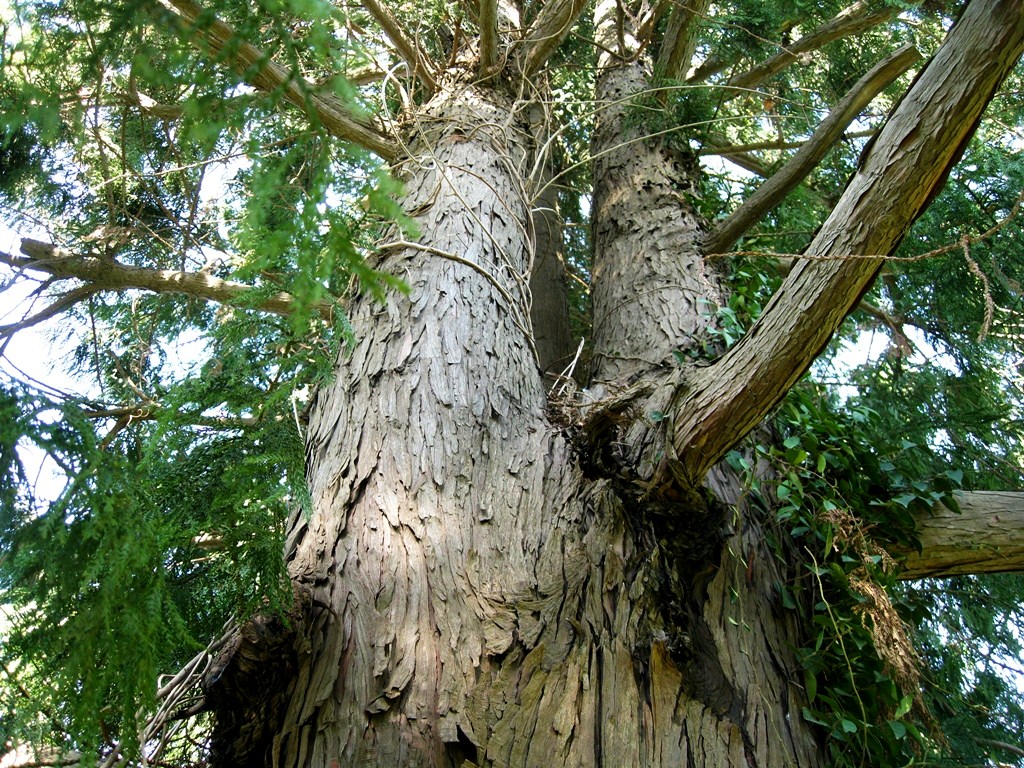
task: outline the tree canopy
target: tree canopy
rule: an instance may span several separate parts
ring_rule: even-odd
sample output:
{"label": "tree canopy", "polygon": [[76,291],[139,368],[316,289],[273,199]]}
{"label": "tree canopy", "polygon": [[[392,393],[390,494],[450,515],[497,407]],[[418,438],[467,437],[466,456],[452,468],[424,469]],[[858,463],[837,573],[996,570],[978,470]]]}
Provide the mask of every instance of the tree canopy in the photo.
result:
{"label": "tree canopy", "polygon": [[[550,368],[554,407],[572,408],[591,355],[590,283],[593,276],[595,124],[604,109],[623,109],[622,142],[658,139],[700,165],[699,188],[678,191],[707,223],[709,257],[729,288],[726,302],[702,308],[714,343],[679,352],[679,364],[705,364],[750,341],[748,332],[791,277],[816,261],[879,271],[809,371],[784,370],[796,383],[770,413],[771,436],[749,431],[762,418],[733,411],[727,428],[692,410],[722,444],[707,451],[747,475],[746,494],[770,510],[806,560],[811,634],[800,655],[810,702],[801,715],[825,729],[840,764],[1024,765],[1023,577],[1015,573],[926,579],[938,571],[918,556],[930,509],[959,513],[958,492],[1024,490],[1024,215],[1024,70],[1018,63],[990,102],[959,162],[893,252],[809,249],[884,125],[967,4],[941,0],[809,3],[798,0],[618,4],[653,67],[647,87],[615,104],[594,95],[602,43],[592,9],[580,2],[341,2],[301,0],[197,4],[189,0],[16,0],[2,10],[3,55],[0,79],[0,209],[5,227],[0,285],[11,298],[0,321],[0,353],[15,334],[46,334],[54,376],[34,379],[6,356],[0,364],[0,756],[22,745],[80,750],[111,761],[139,754],[138,737],[176,673],[230,622],[289,608],[293,595],[282,555],[291,517],[308,513],[305,448],[311,395],[355,341],[347,312],[353,296],[407,292],[408,276],[379,271],[381,239],[416,242],[415,212],[402,209],[403,167],[417,112],[471,56],[484,84],[515,62],[545,149],[531,173],[546,179],[538,207],[557,212],[573,355]],[[873,606],[909,629],[914,644],[880,656]],[[860,584],[866,566],[888,591],[890,603]],[[177,761],[199,760],[203,746],[177,742]],[[891,553],[905,558],[905,580],[883,566]],[[778,481],[762,484],[754,465],[770,465]],[[714,441],[678,445],[680,457]]]}

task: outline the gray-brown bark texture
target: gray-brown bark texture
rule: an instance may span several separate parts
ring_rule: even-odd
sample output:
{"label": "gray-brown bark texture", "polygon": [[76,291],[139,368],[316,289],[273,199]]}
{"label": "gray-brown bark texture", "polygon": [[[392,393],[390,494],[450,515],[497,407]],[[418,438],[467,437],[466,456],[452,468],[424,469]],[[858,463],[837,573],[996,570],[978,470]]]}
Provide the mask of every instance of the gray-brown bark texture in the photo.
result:
{"label": "gray-brown bark texture", "polygon": [[[594,137],[593,385],[582,399],[581,420],[550,411],[531,320],[531,269],[551,247],[536,220],[538,142],[529,104],[495,78],[474,85],[454,70],[439,78],[431,102],[411,118],[402,137],[406,209],[419,226],[415,244],[394,232],[374,265],[407,283],[383,302],[357,296],[349,309],[355,341],[339,358],[335,380],[318,391],[307,431],[311,509],[295,515],[286,550],[302,614],[263,642],[281,657],[278,679],[227,666],[221,675],[234,686],[272,685],[283,693],[240,704],[236,688],[217,699],[217,679],[207,683],[222,712],[233,705],[266,727],[220,731],[214,757],[222,764],[293,766],[686,766],[784,768],[825,765],[818,735],[800,714],[805,701],[794,653],[802,640],[796,612],[784,610],[777,587],[796,573],[768,542],[769,519],[747,505],[738,478],[707,460],[696,483],[687,483],[673,441],[690,418],[685,375],[712,393],[704,373],[727,367],[687,361],[713,350],[708,331],[714,308],[725,300],[719,277],[702,258],[702,225],[693,203],[694,160],[629,128],[622,106],[648,85],[649,69],[624,35],[609,33],[620,20],[614,1],[598,5],[597,33],[605,48],[597,83],[602,107]],[[749,371],[729,367],[729,387],[754,387]],[[262,639],[251,631],[238,644],[249,661]],[[855,218],[829,236],[835,241],[870,224]],[[926,130],[924,125],[901,141],[896,150]]]}

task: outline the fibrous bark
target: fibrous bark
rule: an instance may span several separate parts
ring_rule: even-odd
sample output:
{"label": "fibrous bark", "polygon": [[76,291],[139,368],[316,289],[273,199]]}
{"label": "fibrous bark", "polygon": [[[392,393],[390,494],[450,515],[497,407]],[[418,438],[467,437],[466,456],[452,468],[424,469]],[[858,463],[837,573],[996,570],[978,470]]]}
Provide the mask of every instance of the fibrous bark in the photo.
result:
{"label": "fibrous bark", "polygon": [[[419,241],[383,243],[377,268],[403,278],[409,293],[353,300],[349,315],[356,342],[339,357],[335,379],[318,392],[309,420],[308,450],[311,509],[293,519],[287,546],[290,573],[310,605],[291,680],[274,712],[271,737],[260,736],[261,761],[280,766],[388,765],[417,766],[714,766],[780,768],[826,765],[818,736],[800,714],[806,702],[793,650],[803,641],[797,613],[785,610],[777,586],[794,577],[793,563],[770,545],[765,512],[749,508],[739,480],[695,447],[693,414],[705,393],[751,382],[714,380],[735,374],[730,366],[679,363],[713,349],[711,315],[725,299],[718,276],[707,268],[701,249],[701,223],[692,202],[693,157],[630,131],[621,105],[646,88],[650,72],[630,41],[615,2],[598,4],[598,38],[606,20],[614,31],[599,76],[600,109],[592,153],[595,173],[594,375],[583,433],[551,422],[536,354],[527,287],[536,250],[528,169],[537,167],[529,104],[515,99],[495,78],[476,84],[446,75],[430,103],[407,121],[404,207],[418,224]],[[864,222],[851,217],[847,229],[825,229],[837,243]],[[693,470],[685,484],[665,466]],[[737,412],[744,428],[754,407]]]}

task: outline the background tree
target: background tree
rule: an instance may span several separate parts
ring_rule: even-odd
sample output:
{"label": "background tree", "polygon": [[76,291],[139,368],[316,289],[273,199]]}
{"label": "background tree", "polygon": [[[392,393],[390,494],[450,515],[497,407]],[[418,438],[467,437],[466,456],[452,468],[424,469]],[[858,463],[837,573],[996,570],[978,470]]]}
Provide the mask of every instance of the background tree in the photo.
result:
{"label": "background tree", "polygon": [[[80,751],[107,764],[141,759],[228,765],[830,765],[1021,761],[1021,710],[1011,674],[1019,651],[1019,580],[973,575],[1018,569],[1021,561],[1020,282],[1020,57],[1024,44],[1020,2],[975,0],[961,7],[781,2],[360,4],[304,2],[199,6],[189,0],[135,4],[25,3],[5,12],[3,190],[7,222],[24,238],[0,257],[28,307],[2,327],[3,338],[48,321],[83,392],[73,394],[4,367],[2,575],[9,615],[3,654],[4,744]],[[841,343],[872,330],[890,346],[840,380],[829,368]],[[48,499],[23,458],[33,445],[64,483]],[[957,573],[952,583],[896,584]]]}

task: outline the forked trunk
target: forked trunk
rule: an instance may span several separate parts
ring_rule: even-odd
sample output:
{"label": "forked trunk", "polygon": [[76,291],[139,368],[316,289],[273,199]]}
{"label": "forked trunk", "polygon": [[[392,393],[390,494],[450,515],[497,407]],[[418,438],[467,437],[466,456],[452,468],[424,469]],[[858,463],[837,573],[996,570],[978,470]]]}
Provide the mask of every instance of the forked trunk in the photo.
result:
{"label": "forked trunk", "polygon": [[[290,568],[304,611],[271,656],[246,672],[238,660],[211,688],[221,725],[213,747],[219,765],[379,766],[807,766],[819,764],[815,742],[799,714],[801,703],[791,651],[798,627],[782,610],[773,586],[781,578],[756,519],[726,513],[741,494],[732,480],[718,479],[714,509],[701,508],[694,528],[673,530],[671,519],[689,519],[689,509],[645,497],[600,459],[581,451],[575,428],[552,419],[534,350],[526,286],[533,255],[529,181],[533,147],[524,106],[493,90],[450,83],[419,116],[409,132],[405,206],[420,227],[416,246],[399,241],[384,247],[379,268],[402,278],[410,289],[379,302],[364,297],[350,311],[356,342],[339,360],[336,380],[318,393],[308,433],[311,512],[296,518],[289,539]],[[266,635],[241,640],[244,647],[267,646]]]}
{"label": "forked trunk", "polygon": [[[287,620],[253,620],[236,635],[207,679],[207,699],[218,719],[212,761],[218,765],[331,766],[673,766],[786,768],[824,765],[821,741],[800,713],[805,701],[794,653],[802,640],[796,613],[783,609],[779,588],[797,575],[766,515],[747,504],[739,479],[715,461],[761,418],[789,385],[764,392],[747,365],[738,376],[731,361],[772,342],[779,351],[768,361],[791,380],[800,373],[787,361],[808,353],[799,327],[779,336],[772,323],[807,321],[784,287],[744,341],[710,365],[712,310],[724,301],[719,279],[702,256],[700,222],[692,204],[696,167],[691,158],[634,132],[622,107],[648,85],[641,49],[631,42],[615,0],[598,3],[595,31],[603,51],[596,85],[602,105],[594,138],[594,383],[575,409],[549,408],[540,368],[561,356],[565,341],[538,350],[531,324],[530,271],[552,249],[530,203],[538,198],[532,104],[513,99],[491,80],[485,87],[450,79],[404,131],[405,208],[419,225],[418,241],[383,244],[379,268],[406,281],[409,292],[356,300],[349,313],[356,341],[338,360],[336,379],[317,393],[307,437],[312,508],[293,520],[287,553],[298,600]],[[1024,47],[1017,4],[1002,1],[972,5],[876,144],[846,195],[872,209],[874,184],[897,185],[885,235],[843,253],[887,254],[948,169],[985,103]],[[833,319],[812,328],[820,346],[850,305],[832,306],[828,298],[862,290],[878,262],[870,259],[794,269],[832,280],[812,308]],[[841,203],[822,231],[852,236],[869,228]],[[700,398],[739,389],[744,421],[737,427],[732,407],[709,409]],[[938,159],[927,175],[900,157],[920,144]],[[937,139],[919,139],[918,95],[932,110]],[[700,436],[706,413],[715,415],[715,441]],[[1000,47],[985,42],[996,33],[1008,41]],[[541,309],[557,313],[557,295]],[[903,183],[927,176],[926,188]]]}

